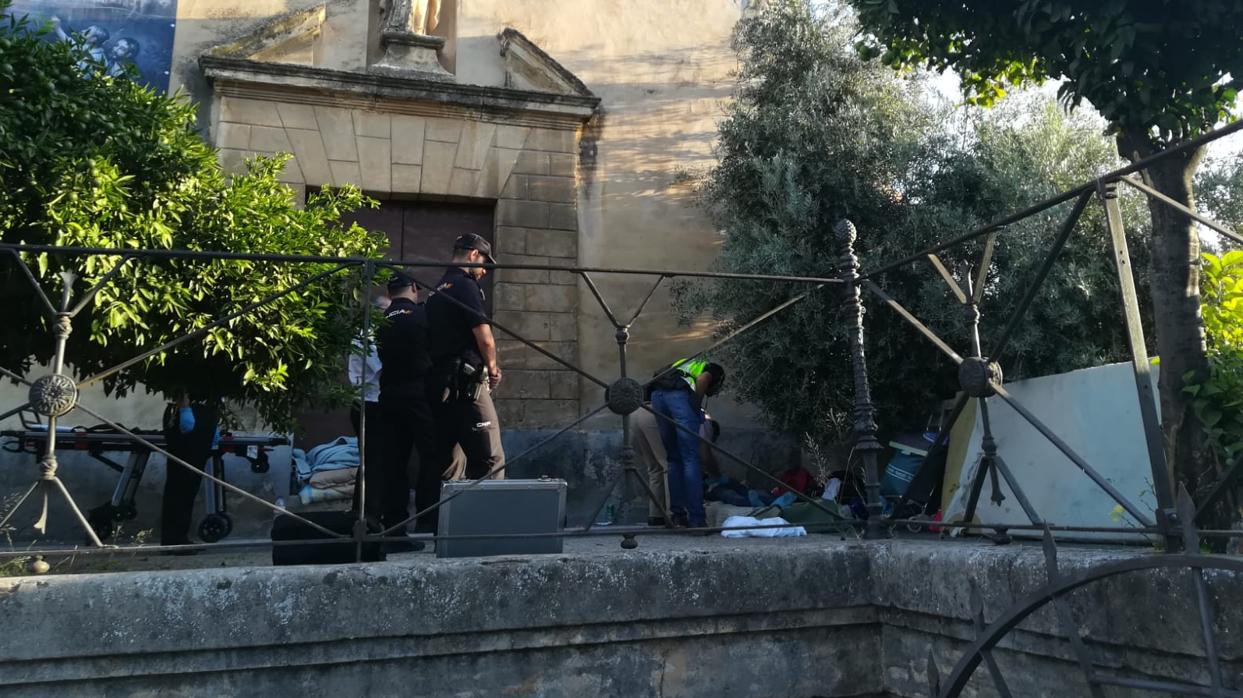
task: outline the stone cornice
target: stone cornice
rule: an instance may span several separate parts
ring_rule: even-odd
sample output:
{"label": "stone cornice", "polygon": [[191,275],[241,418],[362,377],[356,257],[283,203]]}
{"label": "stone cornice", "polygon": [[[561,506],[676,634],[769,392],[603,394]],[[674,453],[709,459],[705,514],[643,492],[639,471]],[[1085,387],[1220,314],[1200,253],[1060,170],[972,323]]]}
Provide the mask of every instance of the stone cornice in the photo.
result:
{"label": "stone cornice", "polygon": [[326,5],[322,3],[302,10],[293,12],[271,19],[243,37],[213,47],[207,50],[204,55],[225,58],[249,58],[306,35],[319,32],[326,18]]}
{"label": "stone cornice", "polygon": [[539,77],[541,82],[564,93],[585,96],[594,96],[590,89],[574,74],[553,58],[518,30],[508,26],[497,35],[502,56],[519,64],[528,72]]}
{"label": "stone cornice", "polygon": [[203,54],[199,59],[200,67],[218,94],[331,106],[352,106],[391,112],[431,116],[459,115],[464,118],[493,122],[559,128],[575,128],[595,115],[600,102],[599,97],[577,94],[558,94],[510,88],[469,85],[441,81],[353,72]]}

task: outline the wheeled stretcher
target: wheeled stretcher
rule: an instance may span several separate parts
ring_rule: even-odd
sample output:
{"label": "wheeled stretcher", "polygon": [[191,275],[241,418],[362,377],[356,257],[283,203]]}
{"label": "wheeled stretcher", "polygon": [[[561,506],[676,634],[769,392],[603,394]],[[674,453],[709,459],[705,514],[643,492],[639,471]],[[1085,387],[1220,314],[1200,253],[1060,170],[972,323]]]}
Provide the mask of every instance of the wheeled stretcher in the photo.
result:
{"label": "wheeled stretcher", "polygon": [[[56,451],[84,451],[119,474],[117,484],[109,500],[89,510],[88,521],[100,539],[111,538],[117,522],[132,520],[138,515],[134,499],[151,455],[151,448],[107,427],[57,429]],[[204,469],[207,474],[227,481],[223,455],[230,454],[244,458],[249,462],[252,472],[265,474],[269,469],[268,451],[275,447],[289,445],[288,438],[277,436],[249,436],[226,433],[221,435],[218,446],[212,451]],[[230,534],[233,524],[227,510],[226,489],[218,483],[204,478],[206,513],[197,530],[203,542],[217,542]],[[47,429],[38,425],[27,425],[24,429],[0,431],[0,437],[4,437],[3,449],[10,452],[24,452],[40,456],[47,441]],[[164,448],[167,442],[162,432],[136,429],[132,431],[156,447]],[[120,464],[108,454],[128,453],[125,465]]]}

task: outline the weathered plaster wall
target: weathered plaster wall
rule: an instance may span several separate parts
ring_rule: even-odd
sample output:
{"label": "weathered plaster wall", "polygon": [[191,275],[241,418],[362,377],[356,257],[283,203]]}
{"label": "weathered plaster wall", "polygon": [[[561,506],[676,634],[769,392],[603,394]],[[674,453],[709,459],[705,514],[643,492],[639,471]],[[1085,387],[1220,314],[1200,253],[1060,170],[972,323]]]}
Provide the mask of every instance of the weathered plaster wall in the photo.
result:
{"label": "weathered plaster wall", "polygon": [[[736,0],[673,0],[658,3],[627,0],[458,0],[457,75],[461,82],[498,85],[504,82],[503,58],[497,54],[495,36],[503,26],[515,27],[582,80],[602,101],[603,117],[598,134],[596,164],[580,171],[579,213],[580,225],[579,262],[586,266],[704,269],[714,261],[720,238],[694,200],[693,187],[685,178],[713,164],[712,145],[724,103],[731,95],[736,58],[729,46],[730,35],[743,10]],[[657,367],[707,345],[711,327],[704,323],[687,328],[677,325],[665,286],[657,294],[631,332],[630,375],[649,376]],[[584,368],[607,379],[617,374],[617,348],[613,330],[586,288],[580,288],[579,349]],[[618,315],[626,316],[636,308],[655,279],[601,275],[595,280]],[[754,415],[727,400],[718,400],[712,410],[730,427],[751,424]],[[584,380],[582,406],[585,411],[602,402],[603,391]]]}
{"label": "weathered plaster wall", "polygon": [[[502,262],[563,263],[574,259],[582,265],[704,269],[713,261],[720,238],[694,200],[693,176],[713,163],[711,148],[724,101],[730,97],[735,57],[729,47],[730,34],[743,9],[735,0],[683,0],[647,10],[619,0],[466,0],[444,6],[444,26],[454,29],[452,60],[459,84],[504,86],[505,68],[496,37],[501,28],[515,27],[586,83],[602,100],[602,115],[582,136],[591,146],[559,142],[548,162],[537,156],[519,163],[513,185],[494,177],[490,187],[476,179],[442,182],[406,161],[385,168],[383,146],[371,138],[397,134],[396,124],[383,134],[358,131],[367,110],[348,118],[315,125],[298,118],[294,128],[321,131],[352,145],[321,156],[269,130],[281,127],[280,117],[260,118],[231,109],[227,98],[217,105],[212,130],[227,163],[235,166],[243,153],[293,149],[299,158],[285,175],[291,183],[357,181],[368,191],[485,196],[491,191],[526,203],[498,212],[498,249]],[[565,274],[515,270],[509,279],[561,288],[497,288],[499,318],[607,381],[618,373],[614,334],[587,288]],[[511,425],[555,426],[600,403],[604,391],[592,383],[542,371],[553,366],[518,343],[504,342],[502,359],[511,372],[501,417]],[[687,328],[676,323],[665,284],[631,332],[630,374],[648,375],[659,366],[704,346],[712,329],[706,322]],[[366,2],[330,2],[321,46],[333,45],[338,57],[316,55],[316,67],[358,70],[366,52],[366,35],[330,27],[366,25]],[[620,315],[636,308],[654,278],[599,275],[595,282]],[[244,29],[240,22],[206,28],[179,40],[179,51],[195,52]],[[753,414],[722,399],[713,411],[730,426],[752,426]],[[455,156],[438,145],[416,154],[434,161]],[[576,322],[576,345],[567,344],[568,321]],[[545,230],[577,230],[577,236],[552,236]],[[577,190],[566,190],[564,176],[577,177]],[[460,125],[445,123],[439,139]],[[567,303],[566,293],[576,293],[578,302]]]}

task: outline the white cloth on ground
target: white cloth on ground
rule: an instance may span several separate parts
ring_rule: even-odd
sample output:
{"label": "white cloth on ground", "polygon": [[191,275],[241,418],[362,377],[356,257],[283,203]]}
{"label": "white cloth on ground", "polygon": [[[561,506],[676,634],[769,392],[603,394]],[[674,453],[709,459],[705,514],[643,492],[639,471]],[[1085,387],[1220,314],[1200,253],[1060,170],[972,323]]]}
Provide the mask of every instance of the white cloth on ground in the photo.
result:
{"label": "white cloth on ground", "polygon": [[[724,521],[722,528],[739,530],[722,530],[721,535],[728,538],[757,537],[795,537],[807,535],[805,528],[801,526],[789,526],[789,522],[782,518],[776,517],[759,519],[747,516],[731,516]],[[784,524],[788,526],[782,528],[769,528],[749,529],[745,527],[760,526],[779,526]]]}

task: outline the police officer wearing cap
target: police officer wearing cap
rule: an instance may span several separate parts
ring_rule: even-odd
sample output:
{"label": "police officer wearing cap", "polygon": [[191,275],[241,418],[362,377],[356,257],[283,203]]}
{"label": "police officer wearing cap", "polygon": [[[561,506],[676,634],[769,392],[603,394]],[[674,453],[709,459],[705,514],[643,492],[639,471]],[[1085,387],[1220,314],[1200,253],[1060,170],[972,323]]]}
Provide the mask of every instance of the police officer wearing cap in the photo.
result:
{"label": "police officer wearing cap", "polygon": [[[439,497],[441,471],[430,466],[434,443],[434,421],[426,396],[426,380],[430,365],[428,323],[424,306],[417,303],[417,293],[411,278],[399,272],[393,275],[388,284],[389,305],[383,323],[377,332],[378,356],[382,367],[379,376],[379,397],[381,452],[380,462],[374,465],[368,461],[365,471],[367,513],[388,528],[403,522],[409,515],[410,473],[414,472],[415,505],[420,512],[435,503]],[[435,533],[437,516],[430,512],[415,523],[416,532]],[[417,455],[417,466],[408,470],[412,452]],[[399,545],[388,546],[393,553],[412,547]],[[405,535],[404,529],[388,535]]]}
{"label": "police officer wearing cap", "polygon": [[[435,464],[438,472],[443,472],[451,461],[454,446],[459,444],[466,457],[465,476],[473,480],[484,476],[503,479],[505,458],[501,441],[499,420],[490,394],[501,382],[501,371],[497,363],[497,348],[488,319],[484,312],[484,294],[478,282],[488,271],[482,267],[453,266],[448,268],[426,305],[430,329],[432,369],[428,383],[428,399],[436,419]],[[460,264],[495,263],[490,244],[479,235],[465,234],[455,240],[452,262]]]}

